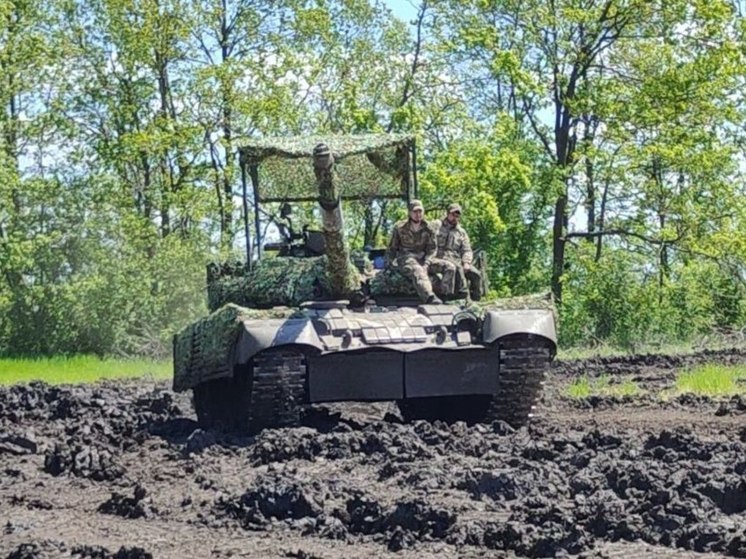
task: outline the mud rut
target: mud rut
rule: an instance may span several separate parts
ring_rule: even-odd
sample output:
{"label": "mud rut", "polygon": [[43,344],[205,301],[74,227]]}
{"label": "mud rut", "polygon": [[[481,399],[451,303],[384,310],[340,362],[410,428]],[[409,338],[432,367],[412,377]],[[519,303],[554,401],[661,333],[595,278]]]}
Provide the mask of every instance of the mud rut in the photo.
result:
{"label": "mud rut", "polygon": [[[239,438],[197,429],[189,396],[170,393],[166,384],[144,381],[99,384],[85,387],[53,387],[35,383],[0,389],[0,558],[290,557],[297,558],[593,557],[746,557],[746,397],[717,401],[685,395],[662,403],[654,394],[672,384],[676,369],[703,361],[746,363],[746,353],[734,350],[682,357],[646,356],[561,363],[554,367],[546,386],[539,417],[528,428],[517,431],[502,423],[475,425],[416,422],[403,425],[392,404],[316,407],[303,427],[264,432],[255,438]],[[615,380],[632,379],[650,393],[636,398],[592,398],[578,403],[562,397],[565,388],[578,374],[608,374]]]}

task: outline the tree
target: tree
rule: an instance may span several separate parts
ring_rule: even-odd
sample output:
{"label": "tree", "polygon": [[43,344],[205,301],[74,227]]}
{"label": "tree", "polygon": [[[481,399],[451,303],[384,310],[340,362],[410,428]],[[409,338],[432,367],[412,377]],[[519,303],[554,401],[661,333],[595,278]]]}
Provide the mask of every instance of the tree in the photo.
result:
{"label": "tree", "polygon": [[574,181],[585,185],[591,227],[597,227],[595,212],[600,198],[595,194],[592,163],[586,167],[585,181],[577,181],[577,163],[603,138],[598,129],[621,115],[603,111],[620,107],[599,106],[605,91],[636,88],[635,77],[624,74],[615,63],[617,49],[636,53],[640,46],[665,43],[681,35],[690,35],[693,43],[701,25],[716,43],[699,42],[698,53],[721,50],[719,39],[728,42],[727,25],[729,14],[724,3],[658,2],[605,0],[582,2],[575,0],[518,2],[514,0],[495,0],[484,2],[453,0],[442,5],[440,12],[442,19],[441,32],[454,55],[457,71],[470,55],[470,69],[475,66],[472,102],[482,115],[496,115],[511,111],[527,134],[538,140],[555,169],[545,187],[555,193],[552,231],[552,289],[557,299],[561,299],[570,203]]}

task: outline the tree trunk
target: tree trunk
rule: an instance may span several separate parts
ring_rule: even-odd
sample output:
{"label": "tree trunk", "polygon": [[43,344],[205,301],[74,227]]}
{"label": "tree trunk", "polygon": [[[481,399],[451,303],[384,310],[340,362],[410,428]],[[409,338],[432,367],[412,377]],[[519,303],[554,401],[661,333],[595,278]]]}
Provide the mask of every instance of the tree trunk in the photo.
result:
{"label": "tree trunk", "polygon": [[[232,119],[233,115],[231,103],[232,89],[230,82],[222,82],[221,87],[222,111],[222,123],[223,137],[225,144],[225,166],[223,170],[222,183],[224,203],[221,207],[221,228],[220,235],[222,247],[231,247],[233,240],[233,205],[232,201],[233,191],[230,177],[235,164],[235,156],[232,143]],[[222,5],[220,40],[221,58],[223,65],[227,64],[231,57],[230,41],[231,29],[228,24],[227,7],[225,0],[223,0]]]}

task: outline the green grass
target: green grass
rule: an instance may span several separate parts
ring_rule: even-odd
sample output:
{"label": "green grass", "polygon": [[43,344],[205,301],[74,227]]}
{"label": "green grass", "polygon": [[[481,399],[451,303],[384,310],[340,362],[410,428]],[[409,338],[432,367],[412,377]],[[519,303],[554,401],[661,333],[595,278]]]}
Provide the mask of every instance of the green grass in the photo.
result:
{"label": "green grass", "polygon": [[714,332],[710,334],[703,334],[686,341],[650,341],[640,342],[626,348],[614,346],[607,343],[599,343],[592,346],[575,346],[558,349],[557,358],[563,360],[586,359],[596,357],[612,357],[636,354],[653,354],[682,355],[694,353],[706,349],[719,349],[742,348],[746,347],[746,334],[739,332],[729,335]]}
{"label": "green grass", "polygon": [[675,389],[679,393],[691,393],[710,396],[729,396],[737,394],[746,394],[746,366],[729,366],[713,364],[706,364],[684,372],[677,377]]}
{"label": "green grass", "polygon": [[575,360],[599,357],[617,357],[638,354],[656,354],[677,355],[693,353],[702,349],[697,344],[681,342],[682,343],[658,344],[653,343],[647,344],[640,344],[634,347],[628,348],[623,348],[617,347],[607,344],[601,344],[591,347],[584,347],[580,346],[558,349],[557,358],[561,360]]}
{"label": "green grass", "polygon": [[[681,393],[691,393],[713,397],[746,394],[746,366],[729,366],[714,364],[706,364],[678,374],[674,387],[663,391],[659,396],[664,400]],[[642,394],[641,388],[631,380],[626,380],[620,383],[611,383],[609,375],[603,375],[597,378],[581,377],[573,381],[566,390],[567,395],[575,399],[582,399],[591,396],[634,396]]]}
{"label": "green grass", "polygon": [[607,396],[633,396],[641,393],[640,387],[631,380],[626,380],[620,383],[611,383],[609,378],[606,374],[592,380],[587,377],[582,377],[575,380],[567,389],[567,393],[571,398],[578,399],[586,398],[592,395]]}
{"label": "green grass", "polygon": [[589,397],[593,392],[591,381],[586,376],[581,378],[577,379],[566,389],[569,396],[575,399],[581,399]]}
{"label": "green grass", "polygon": [[5,385],[36,380],[41,380],[51,384],[63,384],[86,383],[104,379],[116,379],[138,377],[145,377],[157,379],[166,379],[171,377],[172,371],[172,365],[170,361],[127,360],[113,359],[102,359],[92,356],[76,356],[74,357],[57,357],[45,359],[0,359],[0,385]]}

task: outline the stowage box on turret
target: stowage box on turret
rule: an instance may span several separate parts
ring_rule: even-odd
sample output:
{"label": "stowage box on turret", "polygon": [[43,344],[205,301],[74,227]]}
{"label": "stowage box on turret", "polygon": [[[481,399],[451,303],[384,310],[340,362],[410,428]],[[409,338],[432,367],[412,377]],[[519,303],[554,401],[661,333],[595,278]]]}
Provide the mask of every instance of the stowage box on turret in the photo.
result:
{"label": "stowage box on turret", "polygon": [[[420,304],[410,282],[391,269],[382,269],[381,253],[373,248],[353,257],[346,239],[343,203],[374,214],[417,195],[413,138],[401,134],[315,138],[288,138],[253,141],[240,147],[247,262],[208,267],[208,297],[211,314],[182,330],[174,338],[174,390],[192,389],[199,423],[204,426],[222,426],[246,432],[298,424],[307,405],[318,402],[396,400],[405,420],[414,418],[477,421],[504,420],[517,426],[527,423],[556,348],[555,317],[551,300],[542,296],[478,302],[452,301],[436,305]],[[305,205],[305,219],[321,222],[321,231],[293,228],[292,204]],[[275,239],[269,241],[267,231],[274,231]],[[279,209],[278,218],[268,208]],[[246,193],[251,182],[253,197]],[[250,235],[250,217],[255,231]]]}

